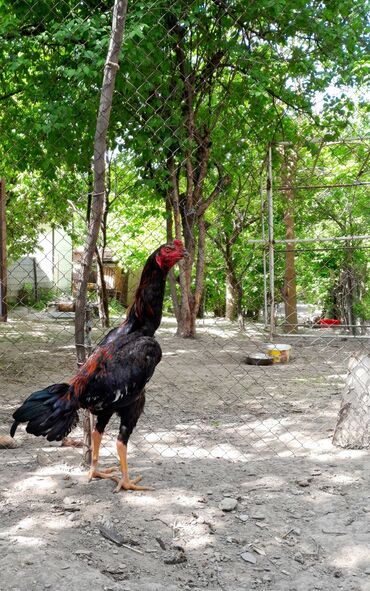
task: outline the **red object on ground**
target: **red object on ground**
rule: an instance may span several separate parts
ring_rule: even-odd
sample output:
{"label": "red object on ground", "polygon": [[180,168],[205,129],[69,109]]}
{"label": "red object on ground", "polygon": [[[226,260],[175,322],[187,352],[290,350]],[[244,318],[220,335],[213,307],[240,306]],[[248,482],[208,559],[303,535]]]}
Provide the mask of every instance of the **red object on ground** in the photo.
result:
{"label": "red object on ground", "polygon": [[335,319],[324,318],[319,320],[319,324],[322,326],[327,326],[340,325],[342,321]]}

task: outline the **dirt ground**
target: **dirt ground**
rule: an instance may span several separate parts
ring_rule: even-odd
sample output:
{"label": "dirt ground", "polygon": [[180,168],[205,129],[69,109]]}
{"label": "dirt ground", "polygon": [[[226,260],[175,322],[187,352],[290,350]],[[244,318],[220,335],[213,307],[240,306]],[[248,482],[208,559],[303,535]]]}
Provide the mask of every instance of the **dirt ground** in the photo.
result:
{"label": "dirt ground", "polygon": [[[341,450],[331,444],[350,351],[368,346],[368,340],[331,339],[321,332],[308,338],[285,340],[293,345],[293,357],[289,364],[260,367],[246,365],[243,359],[266,339],[259,327],[250,327],[245,336],[223,321],[205,321],[200,324],[198,339],[185,341],[175,338],[173,321],[165,319],[158,337],[165,355],[147,389],[147,407],[133,436],[128,456],[132,474],[141,473],[145,484],[155,486],[155,491],[113,493],[114,483],[110,480],[87,482],[85,469],[81,467],[81,450],[34,439],[19,428],[16,449],[0,449],[0,590],[5,591],[177,591],[181,590],[238,591],[370,590],[370,521],[369,452]],[[26,313],[0,328],[0,359],[1,385],[0,434],[7,434],[14,408],[27,394],[50,383],[66,380],[74,370],[73,324]],[[111,423],[102,452],[102,464],[108,466],[116,462],[114,454],[117,424]],[[102,535],[118,536],[119,545]]]}

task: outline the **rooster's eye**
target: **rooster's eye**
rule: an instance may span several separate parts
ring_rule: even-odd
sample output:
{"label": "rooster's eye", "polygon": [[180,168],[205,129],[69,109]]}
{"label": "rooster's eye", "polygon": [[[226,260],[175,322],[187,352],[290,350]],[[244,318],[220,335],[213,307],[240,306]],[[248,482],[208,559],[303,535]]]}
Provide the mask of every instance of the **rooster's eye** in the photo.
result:
{"label": "rooster's eye", "polygon": [[170,248],[168,247],[165,248],[166,253],[169,253],[170,252]]}

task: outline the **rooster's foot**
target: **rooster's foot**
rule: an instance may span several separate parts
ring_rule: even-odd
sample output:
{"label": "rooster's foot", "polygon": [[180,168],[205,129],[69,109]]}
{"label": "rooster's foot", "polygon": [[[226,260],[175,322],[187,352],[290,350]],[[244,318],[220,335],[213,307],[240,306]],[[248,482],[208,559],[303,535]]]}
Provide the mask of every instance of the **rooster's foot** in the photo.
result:
{"label": "rooster's foot", "polygon": [[131,479],[126,476],[117,481],[117,486],[114,490],[115,494],[121,490],[147,491],[154,490],[152,487],[144,486],[138,486],[137,483],[141,481],[143,477],[139,476],[137,477],[131,480]]}
{"label": "rooster's foot", "polygon": [[113,473],[118,471],[118,467],[109,467],[111,468],[101,469],[103,470],[98,470],[94,468],[90,469],[88,476],[89,483],[93,478],[110,479],[114,479],[117,483],[119,479],[117,475],[113,477]]}

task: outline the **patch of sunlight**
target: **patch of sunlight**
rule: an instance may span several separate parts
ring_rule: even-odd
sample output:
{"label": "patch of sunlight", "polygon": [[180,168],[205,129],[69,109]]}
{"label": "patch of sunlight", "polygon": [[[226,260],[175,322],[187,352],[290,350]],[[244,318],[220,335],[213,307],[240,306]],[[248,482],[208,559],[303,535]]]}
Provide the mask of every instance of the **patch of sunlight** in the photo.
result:
{"label": "patch of sunlight", "polygon": [[14,532],[18,530],[28,530],[34,528],[36,524],[36,519],[33,517],[28,516],[17,523],[17,525],[12,528],[11,529],[9,533],[13,530]]}
{"label": "patch of sunlight", "polygon": [[[199,498],[199,495],[191,495],[187,490],[186,494],[182,491],[172,487],[168,489],[166,494],[166,489],[161,489],[161,498],[152,495],[148,492],[141,494],[125,494],[120,497],[121,502],[126,506],[128,504],[132,506],[141,507],[155,506],[157,515],[160,512],[161,508],[168,509],[169,506],[175,504],[187,508],[193,508]],[[161,513],[161,517],[165,520],[165,515]],[[173,516],[168,518],[173,522]]]}
{"label": "patch of sunlight", "polygon": [[355,543],[357,544],[343,546],[341,549],[335,548],[335,556],[332,557],[332,564],[336,567],[342,568],[346,570],[351,569],[359,568],[368,566],[369,558],[369,548],[368,544],[363,544]]}
{"label": "patch of sunlight", "polygon": [[24,356],[25,356],[29,355],[32,356],[37,353],[39,353],[50,354],[50,350],[36,349],[32,349],[32,351],[25,351],[21,354]]}
{"label": "patch of sunlight", "polygon": [[369,454],[369,450],[356,450],[342,449],[335,446],[331,444],[329,449],[330,453],[321,453],[319,457],[312,452],[311,457],[313,457],[319,462],[325,463],[332,461],[335,457],[335,460],[350,460],[365,459]]}
{"label": "patch of sunlight", "polygon": [[243,460],[244,456],[244,453],[242,453],[233,446],[229,444],[221,444],[210,449],[209,452],[210,456],[217,458],[228,459],[236,461],[239,460]]}
{"label": "patch of sunlight", "polygon": [[40,538],[17,535],[13,535],[11,539],[21,546],[34,548],[37,547],[42,547],[46,546],[46,542],[45,541],[40,539]]}
{"label": "patch of sunlight", "polygon": [[161,431],[163,432],[150,433],[146,434],[143,438],[145,440],[150,443],[162,442],[165,443],[171,443],[176,442],[178,437],[176,433],[172,433],[167,431]]}
{"label": "patch of sunlight", "polygon": [[208,534],[199,534],[197,531],[196,535],[192,535],[190,539],[187,543],[187,549],[190,550],[197,550],[202,549],[207,546],[211,545],[212,539],[212,537]]}
{"label": "patch of sunlight", "polygon": [[149,451],[157,453],[162,457],[167,458],[179,457],[187,459],[195,458],[200,459],[212,459],[219,458],[236,461],[245,461],[245,454],[240,452],[238,449],[231,445],[227,444],[218,445],[207,449],[199,445],[191,445],[187,444],[184,446],[173,446],[169,447],[165,443],[160,442],[156,443],[152,443],[149,449]]}
{"label": "patch of sunlight", "polygon": [[57,486],[55,480],[49,477],[36,476],[32,476],[22,480],[18,482],[14,485],[15,490],[22,492],[28,491],[32,490],[33,493],[38,494],[42,494],[46,491],[53,489]]}
{"label": "patch of sunlight", "polygon": [[[62,474],[70,474],[72,470],[71,466],[67,464],[62,463],[58,464],[54,464],[43,467],[39,467],[35,472],[36,475],[46,477],[50,476],[54,476]],[[42,448],[41,449],[49,454],[50,448]],[[55,449],[60,451],[60,447]],[[74,473],[76,468],[73,468]]]}
{"label": "patch of sunlight", "polygon": [[326,379],[337,379],[343,381],[346,379],[347,373],[343,374],[333,374],[326,376]]}
{"label": "patch of sunlight", "polygon": [[252,487],[250,486],[272,489],[278,489],[281,487],[286,485],[287,480],[275,475],[273,476],[264,476],[250,479],[241,483],[241,486]]}

